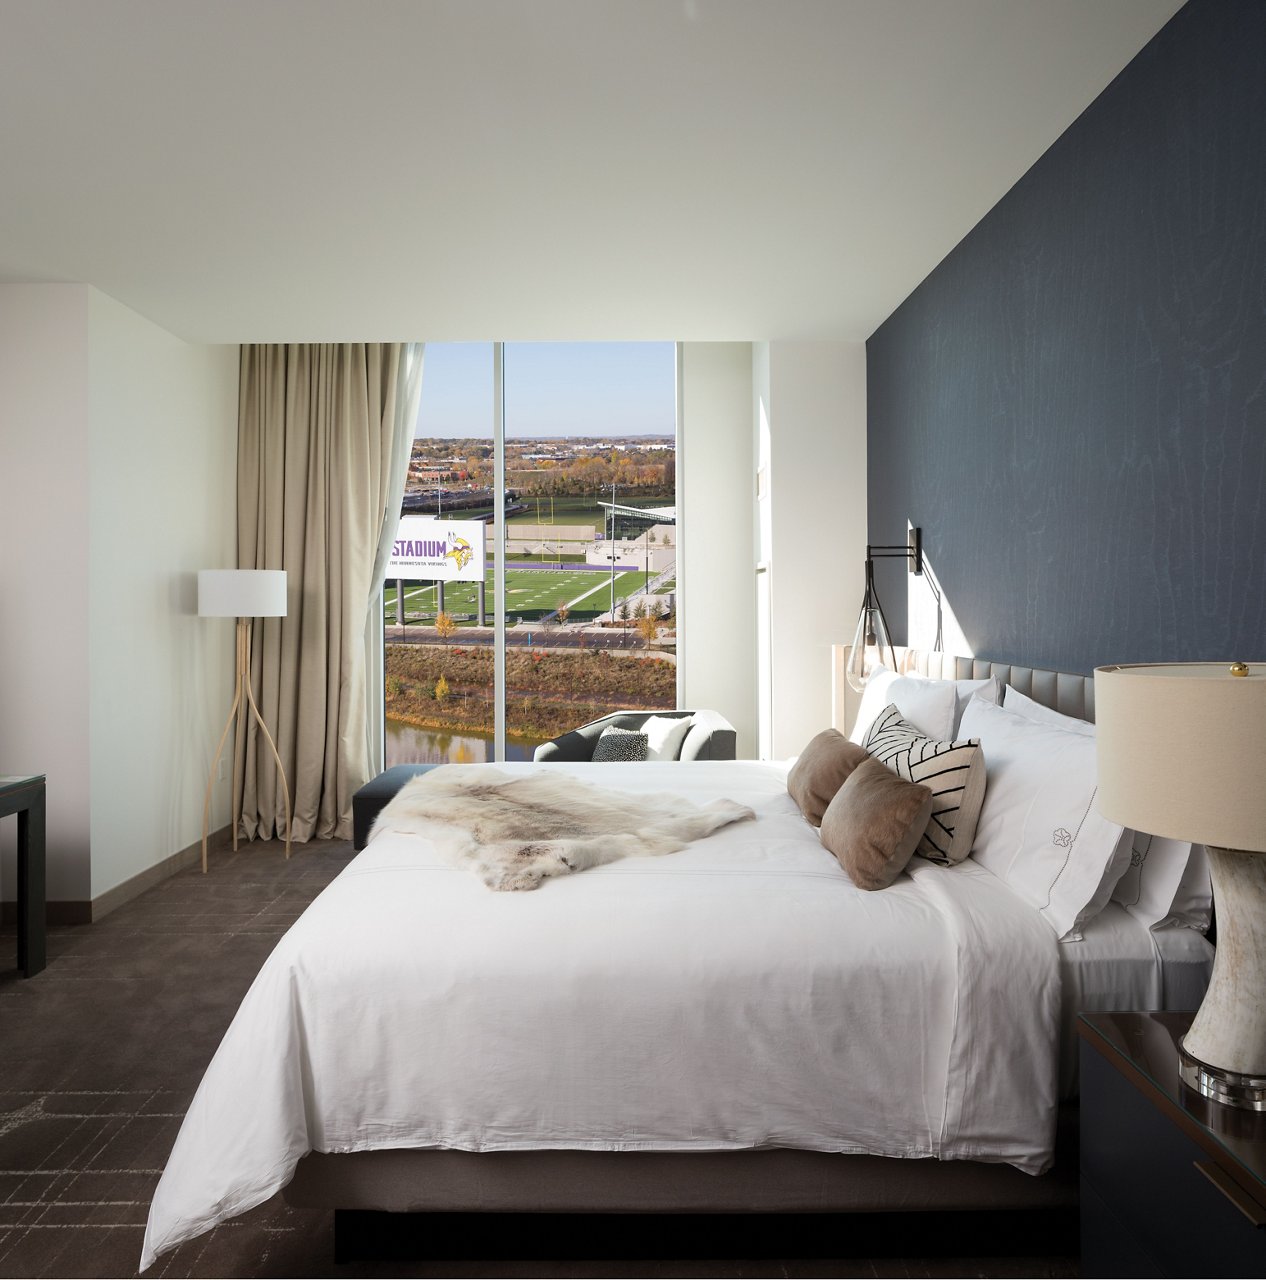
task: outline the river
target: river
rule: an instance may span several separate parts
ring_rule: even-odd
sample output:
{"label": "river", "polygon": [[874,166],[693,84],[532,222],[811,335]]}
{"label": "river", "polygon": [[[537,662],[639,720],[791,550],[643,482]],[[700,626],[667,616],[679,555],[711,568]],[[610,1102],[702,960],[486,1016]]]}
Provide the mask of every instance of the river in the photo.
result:
{"label": "river", "polygon": [[[418,727],[388,718],[386,722],[386,739],[385,762],[387,767],[407,763],[479,763],[493,761],[493,736],[468,732],[462,733]],[[531,761],[537,741],[507,736],[506,759]]]}

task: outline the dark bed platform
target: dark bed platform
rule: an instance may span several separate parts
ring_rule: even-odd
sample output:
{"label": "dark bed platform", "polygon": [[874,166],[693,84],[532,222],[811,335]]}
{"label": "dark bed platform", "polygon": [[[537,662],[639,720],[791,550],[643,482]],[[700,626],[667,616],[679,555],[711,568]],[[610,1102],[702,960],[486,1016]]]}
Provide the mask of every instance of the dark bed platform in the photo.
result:
{"label": "dark bed platform", "polygon": [[[1006,1165],[835,1154],[789,1149],[703,1153],[545,1151],[487,1153],[398,1150],[333,1155],[313,1153],[302,1159],[283,1197],[295,1207],[334,1209],[337,1261],[371,1257],[466,1256],[471,1248],[470,1214],[482,1214],[477,1233],[482,1240],[504,1239],[510,1256],[557,1253],[562,1239],[576,1256],[636,1257],[636,1240],[648,1234],[655,1237],[654,1256],[663,1256],[665,1230],[675,1238],[672,1256],[772,1256],[800,1250],[799,1256],[837,1256],[843,1242],[851,1256],[882,1255],[885,1239],[894,1247],[892,1214],[918,1214],[918,1226],[902,1226],[900,1252],[909,1256],[908,1230],[921,1233],[920,1253],[1030,1253],[1035,1235],[1046,1240],[1043,1250],[1076,1252],[1078,1191],[1077,1108],[1062,1110],[1056,1166],[1037,1178]],[[664,1219],[654,1230],[628,1222],[632,1214]],[[539,1226],[531,1220],[544,1215],[552,1220]]]}

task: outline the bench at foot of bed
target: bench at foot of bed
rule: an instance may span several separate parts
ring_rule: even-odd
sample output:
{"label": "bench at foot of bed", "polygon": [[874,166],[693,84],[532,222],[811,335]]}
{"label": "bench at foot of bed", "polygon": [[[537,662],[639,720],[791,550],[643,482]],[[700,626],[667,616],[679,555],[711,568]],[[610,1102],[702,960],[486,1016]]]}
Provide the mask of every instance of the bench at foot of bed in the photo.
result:
{"label": "bench at foot of bed", "polygon": [[411,778],[427,772],[439,766],[433,764],[402,764],[391,767],[360,788],[353,797],[354,848],[359,851],[365,848],[371,828],[381,810]]}

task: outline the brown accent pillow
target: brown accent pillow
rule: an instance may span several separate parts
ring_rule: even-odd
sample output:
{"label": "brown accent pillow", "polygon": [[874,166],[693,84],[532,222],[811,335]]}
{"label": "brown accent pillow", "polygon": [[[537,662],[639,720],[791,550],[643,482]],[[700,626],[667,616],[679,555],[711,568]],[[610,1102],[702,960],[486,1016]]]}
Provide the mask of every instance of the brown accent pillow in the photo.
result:
{"label": "brown accent pillow", "polygon": [[869,758],[868,753],[834,729],[826,729],[815,736],[806,747],[790,770],[787,779],[787,789],[806,819],[814,826],[820,826],[826,809],[842,785],[857,766]]}
{"label": "brown accent pillow", "polygon": [[927,826],[934,798],[931,788],[902,779],[877,760],[869,760],[856,767],[827,808],[821,824],[821,843],[834,854],[855,885],[864,890],[880,890],[890,885],[907,866]]}

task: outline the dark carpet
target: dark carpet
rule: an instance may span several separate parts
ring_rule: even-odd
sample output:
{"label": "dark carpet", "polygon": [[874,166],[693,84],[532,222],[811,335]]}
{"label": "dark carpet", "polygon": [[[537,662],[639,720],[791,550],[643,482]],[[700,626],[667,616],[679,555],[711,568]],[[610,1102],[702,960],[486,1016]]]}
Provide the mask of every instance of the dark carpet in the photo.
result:
{"label": "dark carpet", "polygon": [[[208,876],[195,869],[177,875],[94,925],[50,929],[48,968],[29,981],[18,977],[13,929],[0,939],[0,1276],[135,1276],[149,1201],[192,1095],[228,1023],[265,957],[305,907],[354,855],[348,842],[312,842],[284,861],[280,843],[262,842],[215,853]],[[462,1219],[420,1239],[431,1244],[421,1256],[336,1265],[332,1214],[291,1209],[279,1197],[161,1258],[149,1276],[685,1277],[1076,1276],[1067,1235],[985,1229],[951,1256],[910,1218],[893,1216],[886,1243],[838,1218],[814,1233],[817,1256],[784,1233],[767,1232],[761,1258],[724,1258],[725,1229],[640,1218],[641,1241],[620,1259],[578,1219],[557,1218],[522,1234],[503,1220]],[[419,1252],[393,1241],[396,1255]]]}

